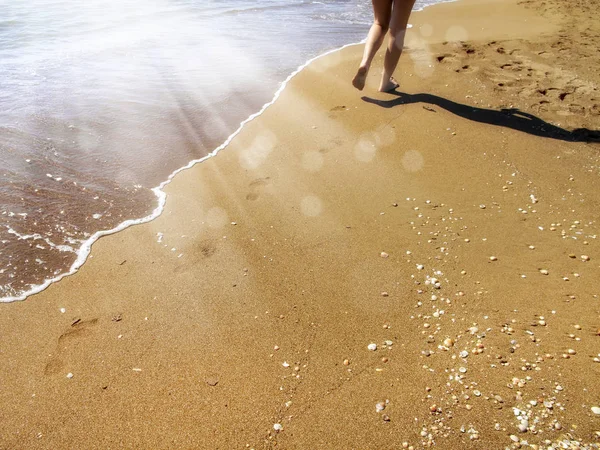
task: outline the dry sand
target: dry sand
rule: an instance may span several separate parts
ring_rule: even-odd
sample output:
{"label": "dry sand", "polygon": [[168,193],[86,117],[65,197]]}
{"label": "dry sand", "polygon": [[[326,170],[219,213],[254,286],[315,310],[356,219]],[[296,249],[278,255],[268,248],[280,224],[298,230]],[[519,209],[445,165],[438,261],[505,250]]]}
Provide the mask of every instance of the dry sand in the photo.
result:
{"label": "dry sand", "polygon": [[167,208],[157,220],[99,240],[82,270],[23,302],[1,305],[0,384],[0,449],[125,448],[341,448],[376,449],[437,447],[442,449],[528,447],[547,448],[560,442],[598,449],[600,418],[590,408],[600,406],[599,265],[599,157],[600,99],[598,65],[598,1],[560,1],[466,0],[432,7],[415,14],[397,76],[402,86],[397,94],[377,94],[378,70],[374,67],[362,94],[349,84],[363,48],[356,45],[315,61],[293,79],[275,104],[248,125],[219,156],[179,174],[167,188]]}

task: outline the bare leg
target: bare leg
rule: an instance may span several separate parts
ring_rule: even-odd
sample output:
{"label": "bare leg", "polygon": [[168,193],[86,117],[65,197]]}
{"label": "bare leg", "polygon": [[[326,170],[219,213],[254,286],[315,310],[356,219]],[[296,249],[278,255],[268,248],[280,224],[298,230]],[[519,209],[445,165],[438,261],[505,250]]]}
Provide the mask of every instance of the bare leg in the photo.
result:
{"label": "bare leg", "polygon": [[393,0],[372,0],[374,15],[374,22],[369,31],[365,45],[363,57],[358,70],[352,82],[353,86],[359,90],[363,89],[370,66],[375,55],[382,44],[389,26],[392,13],[392,6]]}
{"label": "bare leg", "polygon": [[399,86],[396,81],[392,78],[393,73],[397,65],[403,49],[405,35],[409,17],[416,0],[393,0],[393,6],[391,22],[389,34],[388,45],[384,60],[384,68],[379,91],[386,92],[394,89]]}

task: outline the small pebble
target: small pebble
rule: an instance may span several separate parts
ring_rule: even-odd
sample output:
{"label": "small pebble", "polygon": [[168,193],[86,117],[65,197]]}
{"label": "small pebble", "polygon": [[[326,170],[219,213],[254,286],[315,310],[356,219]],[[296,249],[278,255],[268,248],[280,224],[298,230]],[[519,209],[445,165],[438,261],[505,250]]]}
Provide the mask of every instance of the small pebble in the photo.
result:
{"label": "small pebble", "polygon": [[453,346],[454,344],[454,340],[450,338],[446,338],[443,343],[445,344],[443,345],[449,348]]}
{"label": "small pebble", "polygon": [[369,351],[373,351],[377,350],[377,345],[376,343],[372,343],[370,344],[369,344],[367,348],[368,348]]}
{"label": "small pebble", "polygon": [[497,257],[495,256],[491,256],[489,257],[490,261],[497,261]]}
{"label": "small pebble", "polygon": [[582,255],[581,258],[583,261],[589,261],[590,259],[591,258],[587,255]]}
{"label": "small pebble", "polygon": [[389,254],[385,252],[381,252],[380,255],[383,258],[388,258],[389,256]]}
{"label": "small pebble", "polygon": [[73,378],[74,375],[72,375],[74,374],[69,372],[69,373],[65,376],[69,379]]}
{"label": "small pebble", "polygon": [[460,367],[459,370],[460,373],[465,373],[467,372],[467,368],[463,367]]}
{"label": "small pebble", "polygon": [[597,415],[600,415],[600,407],[596,406],[592,407],[591,408],[592,412]]}
{"label": "small pebble", "polygon": [[544,275],[548,275],[549,273],[549,271],[545,269],[540,269],[539,272]]}
{"label": "small pebble", "polygon": [[273,425],[273,429],[278,432],[281,431],[282,431],[283,427],[280,423],[276,423]]}

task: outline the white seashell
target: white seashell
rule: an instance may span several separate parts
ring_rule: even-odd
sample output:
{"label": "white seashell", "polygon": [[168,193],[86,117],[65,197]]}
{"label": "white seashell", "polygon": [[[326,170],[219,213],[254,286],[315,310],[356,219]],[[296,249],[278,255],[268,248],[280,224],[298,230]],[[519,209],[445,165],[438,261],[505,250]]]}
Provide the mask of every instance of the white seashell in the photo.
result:
{"label": "white seashell", "polygon": [[523,433],[528,431],[528,422],[526,421],[522,421],[518,426],[519,431]]}

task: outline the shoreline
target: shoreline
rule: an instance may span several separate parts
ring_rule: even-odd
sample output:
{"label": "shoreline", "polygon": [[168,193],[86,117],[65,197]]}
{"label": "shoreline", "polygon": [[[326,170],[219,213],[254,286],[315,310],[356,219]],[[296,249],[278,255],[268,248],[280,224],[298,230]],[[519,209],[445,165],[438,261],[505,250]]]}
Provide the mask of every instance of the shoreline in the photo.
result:
{"label": "shoreline", "polygon": [[77,252],[77,258],[68,271],[44,282],[19,296],[12,296],[0,298],[0,303],[11,303],[17,301],[24,301],[29,297],[43,291],[53,284],[68,276],[76,274],[80,267],[84,265],[91,251],[93,244],[103,237],[117,233],[130,227],[150,222],[161,215],[166,201],[166,195],[163,190],[173,179],[176,175],[202,162],[215,156],[228,145],[235,136],[242,130],[245,125],[261,115],[268,107],[274,103],[290,80],[313,61],[350,46],[360,45],[360,43],[351,43],[335,49],[328,51],[309,60],[294,71],[283,81],[271,100],[263,105],[259,111],[251,115],[240,123],[238,127],[224,142],[202,158],[192,160],[185,165],[175,170],[162,183],[150,189],[155,194],[158,204],[149,215],[136,219],[128,219],[112,229],[97,231],[81,245]]}
{"label": "shoreline", "polygon": [[[402,88],[393,95],[374,91],[382,56],[377,57],[362,94],[349,84],[363,48],[353,45],[315,60],[297,73],[260,117],[245,124],[223,152],[185,170],[164,187],[165,209],[158,218],[99,240],[76,276],[64,278],[29,300],[3,305],[0,363],[3,379],[0,447],[15,448],[483,448],[546,448],[565,444],[577,448],[598,448],[598,350],[600,307],[596,276],[600,254],[598,200],[600,155],[594,140],[594,95],[585,93],[599,78],[569,77],[586,66],[577,45],[595,42],[564,36],[568,17],[554,12],[552,22],[540,17],[540,4],[526,9],[512,0],[466,0],[438,5],[434,14],[413,15],[410,42],[396,73]],[[463,32],[478,39],[443,43],[448,29],[465,23]],[[559,39],[577,50],[543,56]],[[566,128],[588,129],[578,142]],[[546,81],[559,90],[539,93]],[[490,19],[489,10],[503,11]]]}
{"label": "shoreline", "polygon": [[[150,189],[156,195],[157,205],[148,216],[127,220],[110,229],[97,231],[81,245],[76,252],[77,257],[67,272],[62,273],[50,279],[45,280],[42,284],[36,285],[29,290],[17,296],[9,296],[0,298],[0,303],[11,303],[17,301],[24,301],[29,297],[43,291],[53,284],[68,276],[74,275],[85,263],[91,252],[91,248],[100,238],[114,234],[133,226],[150,222],[161,215],[166,201],[166,197],[163,190],[177,174],[190,168],[216,155],[219,151],[223,150],[242,129],[244,125],[258,117],[271,105],[275,102],[285,87],[293,77],[315,60],[348,47],[364,44],[364,41],[346,44],[341,47],[329,50],[307,61],[292,72],[281,84],[270,101],[264,104],[261,109],[241,122],[236,130],[226,138],[224,142],[202,158],[191,160],[185,165],[175,170],[162,182],[157,186]],[[426,5],[419,9],[414,10],[413,13],[425,10],[425,8],[435,6],[440,3]],[[441,3],[451,3],[461,0],[445,0]],[[413,27],[409,23],[409,28]]]}

